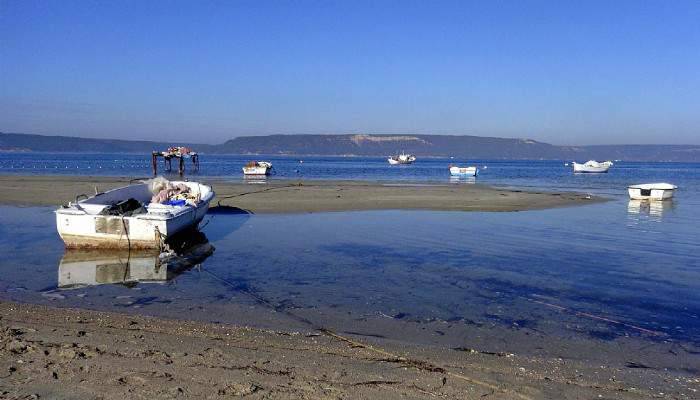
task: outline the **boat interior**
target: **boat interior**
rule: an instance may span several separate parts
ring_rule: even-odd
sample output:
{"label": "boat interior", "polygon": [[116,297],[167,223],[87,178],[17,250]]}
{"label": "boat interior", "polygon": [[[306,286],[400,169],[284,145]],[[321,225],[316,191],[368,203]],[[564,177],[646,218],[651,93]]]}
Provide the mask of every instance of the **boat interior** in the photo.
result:
{"label": "boat interior", "polygon": [[[139,183],[107,191],[81,201],[79,203],[83,210],[89,214],[98,214],[103,210],[105,206],[113,205],[132,198],[143,204],[148,206],[150,211],[152,207],[161,208],[166,207],[170,208],[179,206],[169,206],[151,203],[152,194],[148,183]],[[207,199],[211,194],[211,187],[204,185],[197,182],[171,181],[172,184],[176,185],[181,183],[186,185],[190,188],[190,192],[194,194],[199,194],[201,199]]]}
{"label": "boat interior", "polygon": [[147,184],[145,183],[141,183],[111,190],[106,192],[100,193],[86,200],[79,202],[83,205],[91,204],[98,205],[109,205],[118,203],[118,202],[133,198],[142,203],[148,204],[153,196]]}

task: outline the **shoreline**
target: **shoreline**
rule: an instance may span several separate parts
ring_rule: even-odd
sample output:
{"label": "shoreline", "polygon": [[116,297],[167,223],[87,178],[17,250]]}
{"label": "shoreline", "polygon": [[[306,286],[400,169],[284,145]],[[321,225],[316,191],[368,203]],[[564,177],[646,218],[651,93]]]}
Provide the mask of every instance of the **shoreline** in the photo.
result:
{"label": "shoreline", "polygon": [[[210,207],[218,205],[250,213],[299,213],[345,211],[388,210],[475,211],[517,211],[536,210],[581,205],[607,201],[602,197],[573,192],[552,192],[498,188],[476,183],[472,184],[316,180],[272,180],[263,183],[226,181],[219,178],[205,179],[201,181],[213,185],[216,195]],[[76,195],[83,193],[90,194],[96,190],[103,191],[129,184],[130,177],[111,177],[47,175],[43,176],[0,175],[0,183],[5,189],[0,194],[0,205],[25,206],[56,206],[74,200]]]}
{"label": "shoreline", "polygon": [[39,398],[71,397],[116,399],[129,398],[168,398],[182,396],[197,398],[244,396],[287,399],[300,398],[478,398],[489,396],[506,399],[632,398],[689,398],[700,382],[692,377],[655,369],[605,365],[580,359],[566,359],[483,352],[472,349],[454,349],[360,338],[325,330],[285,332],[218,324],[8,302],[0,300],[0,366],[3,378],[0,382],[0,393],[13,399],[35,395]]}

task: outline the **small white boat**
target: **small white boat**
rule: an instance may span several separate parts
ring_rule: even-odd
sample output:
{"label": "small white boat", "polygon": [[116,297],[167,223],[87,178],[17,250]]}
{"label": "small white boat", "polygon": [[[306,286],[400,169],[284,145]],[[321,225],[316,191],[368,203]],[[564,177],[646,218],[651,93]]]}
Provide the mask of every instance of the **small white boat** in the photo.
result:
{"label": "small white boat", "polygon": [[594,160],[590,160],[583,164],[572,162],[574,172],[585,173],[606,173],[613,164],[611,161],[599,162]]}
{"label": "small white boat", "polygon": [[477,176],[479,171],[477,167],[476,166],[464,167],[454,166],[450,166],[449,169],[451,175],[460,176]]}
{"label": "small white boat", "polygon": [[[166,185],[167,189],[157,188],[159,193],[172,187],[182,188],[172,200],[167,198],[162,202],[152,202],[156,193],[152,192],[153,180],[118,188],[89,197],[85,195],[79,195],[74,202],[69,203],[55,211],[57,230],[67,248],[118,248],[141,249],[159,249],[167,238],[189,227],[196,227],[206,213],[214,193],[211,187],[197,182],[173,181],[172,183],[159,177],[161,185]],[[81,196],[86,197],[78,201]]]}
{"label": "small white boat", "polygon": [[272,163],[264,161],[251,161],[245,165],[242,169],[244,175],[269,175],[271,171],[272,167]]}
{"label": "small white boat", "polygon": [[401,154],[394,156],[389,157],[387,160],[388,161],[390,165],[411,164],[416,160],[415,156],[410,154],[406,154],[402,152]]}
{"label": "small white boat", "polygon": [[628,189],[629,197],[633,200],[655,200],[660,201],[672,198],[677,187],[677,186],[667,183],[651,183],[647,184],[642,184],[629,186]]}

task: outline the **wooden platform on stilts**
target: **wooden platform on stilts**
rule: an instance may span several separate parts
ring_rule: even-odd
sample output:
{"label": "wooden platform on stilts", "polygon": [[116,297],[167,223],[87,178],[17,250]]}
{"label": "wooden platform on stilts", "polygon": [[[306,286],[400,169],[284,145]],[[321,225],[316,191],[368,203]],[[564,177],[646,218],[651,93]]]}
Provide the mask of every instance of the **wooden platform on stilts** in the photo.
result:
{"label": "wooden platform on stilts", "polygon": [[172,172],[172,160],[176,159],[178,163],[178,172],[180,176],[183,176],[185,172],[185,160],[190,158],[195,172],[199,171],[199,154],[185,147],[172,147],[165,151],[152,151],[152,166],[153,176],[156,176],[158,171],[158,159],[161,158],[163,159],[164,168],[166,172]]}

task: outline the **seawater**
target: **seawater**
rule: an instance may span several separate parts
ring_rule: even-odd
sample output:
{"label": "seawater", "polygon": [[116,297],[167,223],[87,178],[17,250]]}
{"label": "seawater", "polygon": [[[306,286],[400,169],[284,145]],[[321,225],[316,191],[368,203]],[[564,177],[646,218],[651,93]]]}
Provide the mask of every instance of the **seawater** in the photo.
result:
{"label": "seawater", "polygon": [[[384,157],[330,157],[308,156],[242,155],[203,155],[199,172],[194,172],[191,163],[186,162],[186,176],[191,179],[220,178],[243,182],[241,167],[250,160],[265,160],[273,162],[274,174],[267,180],[302,179],[356,180],[392,181],[461,182],[449,177],[448,165],[477,165],[480,169],[480,176],[476,179],[480,183],[551,189],[587,190],[603,193],[621,193],[628,184],[664,180],[692,181],[697,179],[700,166],[695,163],[677,163],[617,162],[609,174],[572,174],[570,166],[565,166],[569,161],[533,160],[476,160],[437,158],[419,158],[415,164],[403,166],[390,166]],[[150,154],[124,154],[18,153],[0,153],[0,174],[41,175],[46,174],[145,177],[152,176]],[[161,162],[158,172],[167,175]]]}
{"label": "seawater", "polygon": [[[53,209],[42,207],[0,207],[0,245],[5,255],[0,261],[0,297],[10,300],[224,322],[284,330],[326,328],[343,332],[458,347],[467,342],[510,351],[522,351],[528,346],[513,339],[525,335],[541,338],[527,350],[536,353],[548,339],[614,342],[633,338],[657,345],[672,343],[687,349],[700,347],[700,164],[641,163],[617,163],[607,175],[574,175],[559,162],[483,161],[489,167],[477,181],[515,187],[572,190],[603,194],[610,202],[541,211],[485,213],[479,212],[380,211],[282,215],[208,214],[201,229],[217,250],[197,267],[182,271],[161,283],[138,282],[59,288],[58,269],[65,251],[55,231]],[[307,173],[317,178],[360,179],[363,163],[375,179],[390,180],[381,170],[403,175],[395,180],[444,181],[444,160],[420,161],[413,166],[395,169],[379,165],[381,160],[332,159],[326,169],[340,163],[340,171]],[[680,187],[674,200],[661,203],[630,202],[624,188],[630,183],[669,181]],[[311,170],[321,171],[324,158],[302,163]],[[279,159],[275,165],[297,165],[299,160]],[[700,368],[697,355],[686,368]]]}

